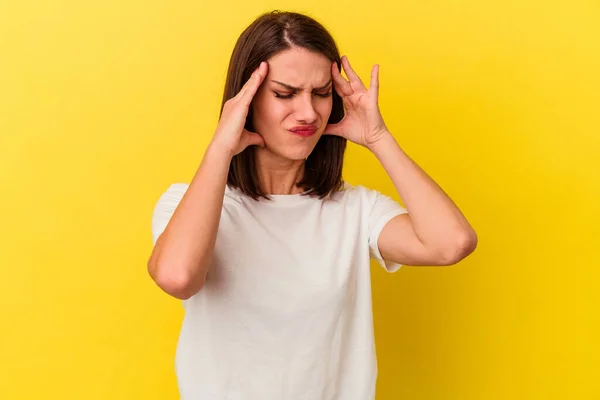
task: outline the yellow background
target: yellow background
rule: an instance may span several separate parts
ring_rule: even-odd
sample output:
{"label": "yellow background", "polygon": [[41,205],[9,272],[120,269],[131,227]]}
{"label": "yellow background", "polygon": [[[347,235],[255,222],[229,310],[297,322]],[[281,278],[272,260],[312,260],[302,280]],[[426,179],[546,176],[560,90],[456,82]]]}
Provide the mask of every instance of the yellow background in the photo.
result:
{"label": "yellow background", "polygon": [[[0,399],[177,399],[173,357],[183,311],[179,302],[162,293],[146,275],[146,262],[151,250],[150,219],[155,201],[171,182],[190,181],[215,128],[228,59],[239,33],[260,13],[276,8],[307,12],[328,27],[361,76],[368,78],[371,64],[381,64],[381,107],[386,121],[401,145],[455,200],[480,234],[478,251],[457,266],[442,268],[405,267],[392,276],[373,264],[375,323],[379,363],[378,399],[600,399],[599,257],[600,237],[600,3],[593,1],[345,1],[254,1],[224,2],[135,0],[77,1],[5,1],[0,2],[0,319]],[[399,199],[377,160],[364,149],[349,147],[345,175],[350,182],[370,186]]]}

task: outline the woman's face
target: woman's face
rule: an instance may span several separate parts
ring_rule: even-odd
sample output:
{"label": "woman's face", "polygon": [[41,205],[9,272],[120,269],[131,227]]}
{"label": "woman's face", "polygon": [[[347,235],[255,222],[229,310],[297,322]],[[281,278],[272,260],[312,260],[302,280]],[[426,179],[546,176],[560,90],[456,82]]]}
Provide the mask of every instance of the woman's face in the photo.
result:
{"label": "woman's face", "polygon": [[264,138],[267,151],[289,160],[303,160],[312,152],[327,125],[332,107],[332,90],[331,61],[322,54],[314,53],[304,49],[294,48],[279,53],[268,60],[269,69],[266,77],[255,95],[253,103],[253,127]]}

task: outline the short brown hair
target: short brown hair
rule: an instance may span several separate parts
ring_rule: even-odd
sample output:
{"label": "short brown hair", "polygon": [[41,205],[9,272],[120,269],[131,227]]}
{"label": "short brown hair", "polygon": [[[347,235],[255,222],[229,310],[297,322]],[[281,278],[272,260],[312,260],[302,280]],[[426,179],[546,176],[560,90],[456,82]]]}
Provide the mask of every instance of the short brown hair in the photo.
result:
{"label": "short brown hair", "polygon": [[[275,10],[260,16],[244,30],[237,42],[231,55],[221,108],[221,114],[226,101],[236,96],[255,69],[259,67],[260,63],[285,50],[293,48],[301,48],[321,54],[340,65],[340,55],[336,44],[332,36],[321,24],[311,17],[293,12],[283,12]],[[323,135],[305,162],[304,176],[297,186],[309,191],[309,194],[323,198],[332,192],[341,189],[343,184],[342,175],[343,161],[347,140],[339,136]],[[236,188],[254,199],[262,198],[269,199],[260,183],[255,160],[255,146],[250,146],[233,158],[228,172],[227,185]],[[341,121],[344,115],[343,101],[336,92],[332,89],[332,109],[328,123],[336,123]],[[252,107],[250,107],[245,126],[248,131],[254,131],[252,121]]]}

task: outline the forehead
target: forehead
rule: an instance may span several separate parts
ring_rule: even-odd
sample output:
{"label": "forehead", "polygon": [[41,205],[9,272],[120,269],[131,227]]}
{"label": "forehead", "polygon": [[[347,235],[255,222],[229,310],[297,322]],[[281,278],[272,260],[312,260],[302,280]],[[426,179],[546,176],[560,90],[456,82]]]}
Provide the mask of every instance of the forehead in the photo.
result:
{"label": "forehead", "polygon": [[267,79],[274,79],[298,87],[323,86],[331,77],[331,61],[322,54],[309,51],[304,49],[295,48],[289,49],[275,55],[268,60],[269,68]]}

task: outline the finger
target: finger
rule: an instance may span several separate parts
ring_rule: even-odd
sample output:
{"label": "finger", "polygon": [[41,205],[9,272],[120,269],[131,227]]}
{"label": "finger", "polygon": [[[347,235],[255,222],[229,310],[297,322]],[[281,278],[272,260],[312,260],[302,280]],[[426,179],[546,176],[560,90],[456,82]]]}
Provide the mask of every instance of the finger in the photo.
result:
{"label": "finger", "polygon": [[267,63],[263,61],[257,69],[253,73],[242,89],[239,94],[240,98],[244,103],[249,105],[251,102],[258,89],[262,83],[267,73],[268,68]]}
{"label": "finger", "polygon": [[334,82],[335,87],[338,93],[342,97],[351,96],[354,92],[350,84],[340,73],[337,66],[337,62],[334,62],[332,68],[332,78]]}
{"label": "finger", "polygon": [[263,66],[263,63],[261,63],[258,68],[256,68],[248,79],[235,97],[239,100],[244,99],[248,92],[256,82],[257,78],[259,75]]}
{"label": "finger", "polygon": [[264,148],[265,146],[264,138],[259,134],[244,129],[244,139],[246,146],[256,145]]}
{"label": "finger", "polygon": [[329,135],[345,137],[343,135],[344,130],[341,121],[340,123],[332,124],[328,124],[325,129],[323,135]]}
{"label": "finger", "polygon": [[364,89],[366,92],[366,88],[360,78],[353,69],[350,64],[347,56],[343,56],[342,59],[342,65],[346,74],[348,77],[351,85],[353,85],[353,88],[357,88]]}
{"label": "finger", "polygon": [[376,101],[378,100],[379,92],[379,65],[375,64],[372,69],[371,74],[370,84],[369,91],[372,94]]}
{"label": "finger", "polygon": [[235,97],[239,99],[242,98],[247,91],[249,86],[254,82],[255,77],[257,73],[258,67],[251,75],[248,79],[244,84]]}

